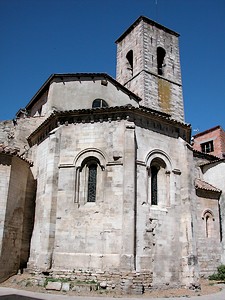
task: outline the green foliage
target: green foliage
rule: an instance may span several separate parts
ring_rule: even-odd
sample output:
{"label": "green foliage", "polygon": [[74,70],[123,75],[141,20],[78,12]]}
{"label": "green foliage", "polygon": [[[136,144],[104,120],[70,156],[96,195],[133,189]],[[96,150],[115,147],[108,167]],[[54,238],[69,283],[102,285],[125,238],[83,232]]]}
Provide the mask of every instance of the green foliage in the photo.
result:
{"label": "green foliage", "polygon": [[66,282],[70,282],[72,280],[68,278],[60,278],[48,277],[45,279],[45,284],[44,285],[45,287],[48,283],[49,282],[62,282],[62,283]]}
{"label": "green foliage", "polygon": [[220,265],[217,269],[217,273],[215,273],[209,276],[209,280],[220,280],[224,281],[225,279],[225,265]]}

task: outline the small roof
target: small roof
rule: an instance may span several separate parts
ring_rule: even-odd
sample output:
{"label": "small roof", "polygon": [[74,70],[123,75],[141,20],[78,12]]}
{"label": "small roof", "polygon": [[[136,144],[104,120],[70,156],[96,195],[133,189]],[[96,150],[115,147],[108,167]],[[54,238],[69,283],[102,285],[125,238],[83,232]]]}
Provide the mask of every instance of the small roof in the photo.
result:
{"label": "small roof", "polygon": [[122,40],[142,21],[144,21],[144,22],[154,26],[164,31],[174,35],[178,37],[181,36],[178,33],[150,19],[144,16],[140,16],[123,34],[117,39],[115,43],[119,43]]}
{"label": "small roof", "polygon": [[189,144],[187,145],[190,150],[192,150],[193,154],[195,157],[199,157],[204,158],[210,161],[217,161],[220,159],[217,156],[207,153],[202,152],[198,150],[194,149],[192,145]]}
{"label": "small roof", "polygon": [[225,159],[220,159],[219,157],[219,159],[212,161],[207,162],[200,165],[200,167],[202,167],[213,164],[218,163],[224,163],[225,161]]}
{"label": "small roof", "polygon": [[221,190],[206,182],[200,179],[196,179],[195,182],[195,186],[196,190],[200,189],[201,190],[211,191],[214,192],[221,193]]}

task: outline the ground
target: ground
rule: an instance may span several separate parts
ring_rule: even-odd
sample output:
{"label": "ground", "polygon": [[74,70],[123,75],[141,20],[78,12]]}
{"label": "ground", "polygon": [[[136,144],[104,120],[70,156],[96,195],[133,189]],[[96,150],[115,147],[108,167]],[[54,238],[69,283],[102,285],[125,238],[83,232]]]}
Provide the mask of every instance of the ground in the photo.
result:
{"label": "ground", "polygon": [[[125,296],[114,292],[113,291],[101,290],[96,291],[80,290],[65,292],[50,291],[45,289],[45,287],[33,284],[33,280],[29,274],[21,274],[19,275],[15,275],[10,278],[4,282],[0,283],[0,287],[6,287],[20,289],[24,290],[37,292],[48,293],[52,292],[52,293],[73,295],[92,296],[112,296],[120,297]],[[162,290],[154,290],[150,292],[147,292],[139,297],[146,298],[144,297],[164,298],[162,297],[168,298],[190,296],[198,296],[210,294],[215,293],[221,290],[221,288],[218,282],[212,282],[202,278],[201,283],[201,290],[197,290],[195,291],[187,289],[182,288]],[[129,296],[131,297],[133,295],[126,295],[126,297]],[[137,295],[134,296],[137,297]]]}

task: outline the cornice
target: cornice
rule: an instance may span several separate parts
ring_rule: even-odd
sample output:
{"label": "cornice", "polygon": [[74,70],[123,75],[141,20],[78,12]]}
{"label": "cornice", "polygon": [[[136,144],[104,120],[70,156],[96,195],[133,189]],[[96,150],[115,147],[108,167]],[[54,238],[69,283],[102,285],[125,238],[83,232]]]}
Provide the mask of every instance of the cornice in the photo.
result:
{"label": "cornice", "polygon": [[70,124],[83,124],[87,123],[120,122],[121,120],[125,120],[133,122],[138,126],[151,129],[160,133],[178,138],[180,137],[187,141],[190,141],[191,128],[189,124],[182,123],[172,119],[169,115],[162,113],[143,107],[137,108],[130,105],[103,108],[85,109],[62,111],[55,111],[31,134],[28,138],[29,145],[39,144],[42,141],[56,128],[62,125],[68,126]]}

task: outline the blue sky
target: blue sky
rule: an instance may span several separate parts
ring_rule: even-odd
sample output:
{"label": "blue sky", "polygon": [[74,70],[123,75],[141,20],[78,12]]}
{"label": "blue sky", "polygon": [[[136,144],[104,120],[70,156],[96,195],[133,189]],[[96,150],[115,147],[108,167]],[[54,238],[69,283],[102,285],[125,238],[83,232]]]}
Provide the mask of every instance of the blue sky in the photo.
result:
{"label": "blue sky", "polygon": [[0,35],[1,39],[0,56],[0,97],[1,101],[0,120],[12,119],[20,108],[25,106],[40,87],[52,73],[101,72],[105,72],[115,78],[116,74],[116,49],[115,40],[141,15],[148,17],[175,31],[180,33],[180,50],[186,122],[192,124],[193,134],[220,124],[225,130],[225,0],[0,0]]}

